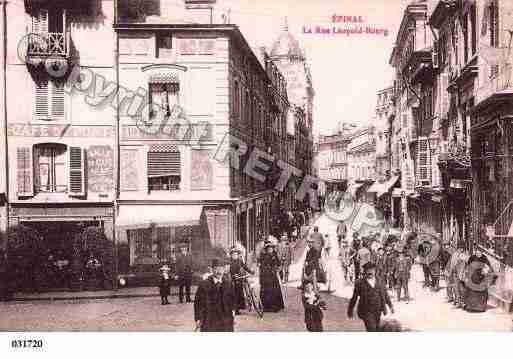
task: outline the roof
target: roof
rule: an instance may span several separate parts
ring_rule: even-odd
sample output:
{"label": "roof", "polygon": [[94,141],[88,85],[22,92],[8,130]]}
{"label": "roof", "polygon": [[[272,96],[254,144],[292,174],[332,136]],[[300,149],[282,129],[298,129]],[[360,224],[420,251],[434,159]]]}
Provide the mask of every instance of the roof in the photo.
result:
{"label": "roof", "polygon": [[283,30],[274,43],[272,47],[271,54],[270,52],[271,57],[292,57],[302,59],[304,59],[304,55],[299,43],[289,31],[286,23]]}

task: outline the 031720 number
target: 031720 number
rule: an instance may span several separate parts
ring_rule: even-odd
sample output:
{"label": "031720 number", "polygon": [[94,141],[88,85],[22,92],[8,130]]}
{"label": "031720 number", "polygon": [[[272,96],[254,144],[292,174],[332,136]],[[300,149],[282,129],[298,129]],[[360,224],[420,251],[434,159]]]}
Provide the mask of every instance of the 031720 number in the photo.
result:
{"label": "031720 number", "polygon": [[42,348],[43,346],[43,341],[41,340],[35,340],[29,339],[31,340],[22,339],[24,340],[12,340],[11,343],[11,347],[14,348]]}

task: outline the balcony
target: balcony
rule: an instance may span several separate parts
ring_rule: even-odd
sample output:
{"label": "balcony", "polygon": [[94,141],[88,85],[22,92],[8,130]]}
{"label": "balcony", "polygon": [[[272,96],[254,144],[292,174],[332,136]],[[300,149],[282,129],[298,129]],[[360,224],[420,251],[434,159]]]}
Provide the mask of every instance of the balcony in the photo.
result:
{"label": "balcony", "polygon": [[[483,81],[483,85],[478,88],[476,92],[476,109],[487,105],[496,100],[500,100],[502,98],[508,98],[513,94],[513,90],[512,67],[511,63],[505,63],[494,66],[494,70],[489,78]],[[496,70],[498,65],[498,71]]]}
{"label": "balcony", "polygon": [[31,33],[27,35],[27,60],[53,58],[68,59],[70,54],[70,33],[68,32],[62,33],[47,32],[43,33]]}

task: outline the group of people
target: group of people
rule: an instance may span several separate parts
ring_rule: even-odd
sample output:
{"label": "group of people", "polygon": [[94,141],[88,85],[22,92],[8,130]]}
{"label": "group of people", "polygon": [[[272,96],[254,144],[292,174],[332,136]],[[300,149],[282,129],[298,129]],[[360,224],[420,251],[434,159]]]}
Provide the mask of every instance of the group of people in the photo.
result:
{"label": "group of people", "polygon": [[173,280],[177,283],[179,290],[179,302],[184,304],[184,296],[187,303],[192,303],[191,294],[191,288],[193,277],[193,266],[192,255],[191,255],[187,245],[182,245],[180,248],[180,253],[177,255],[175,260],[169,265],[166,264],[160,268],[161,276],[159,286],[159,290],[161,298],[161,304],[165,305],[169,304],[168,296],[170,295],[170,290]]}

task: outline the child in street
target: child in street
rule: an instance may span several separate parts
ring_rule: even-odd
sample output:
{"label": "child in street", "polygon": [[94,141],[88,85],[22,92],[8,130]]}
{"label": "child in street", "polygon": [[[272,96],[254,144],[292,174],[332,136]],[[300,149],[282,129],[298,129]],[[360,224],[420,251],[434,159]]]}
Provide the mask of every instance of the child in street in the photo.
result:
{"label": "child in street", "polygon": [[170,266],[165,265],[160,269],[161,271],[161,277],[159,285],[159,290],[161,298],[161,305],[165,305],[169,304],[168,297],[170,294],[171,280],[169,274],[170,270]]}
{"label": "child in street", "polygon": [[305,309],[305,322],[307,330],[313,332],[322,332],[323,328],[322,324],[323,316],[322,310],[327,310],[326,304],[320,297],[318,293],[315,292],[314,287],[312,282],[307,282],[304,287],[304,291],[302,297],[303,304]]}

